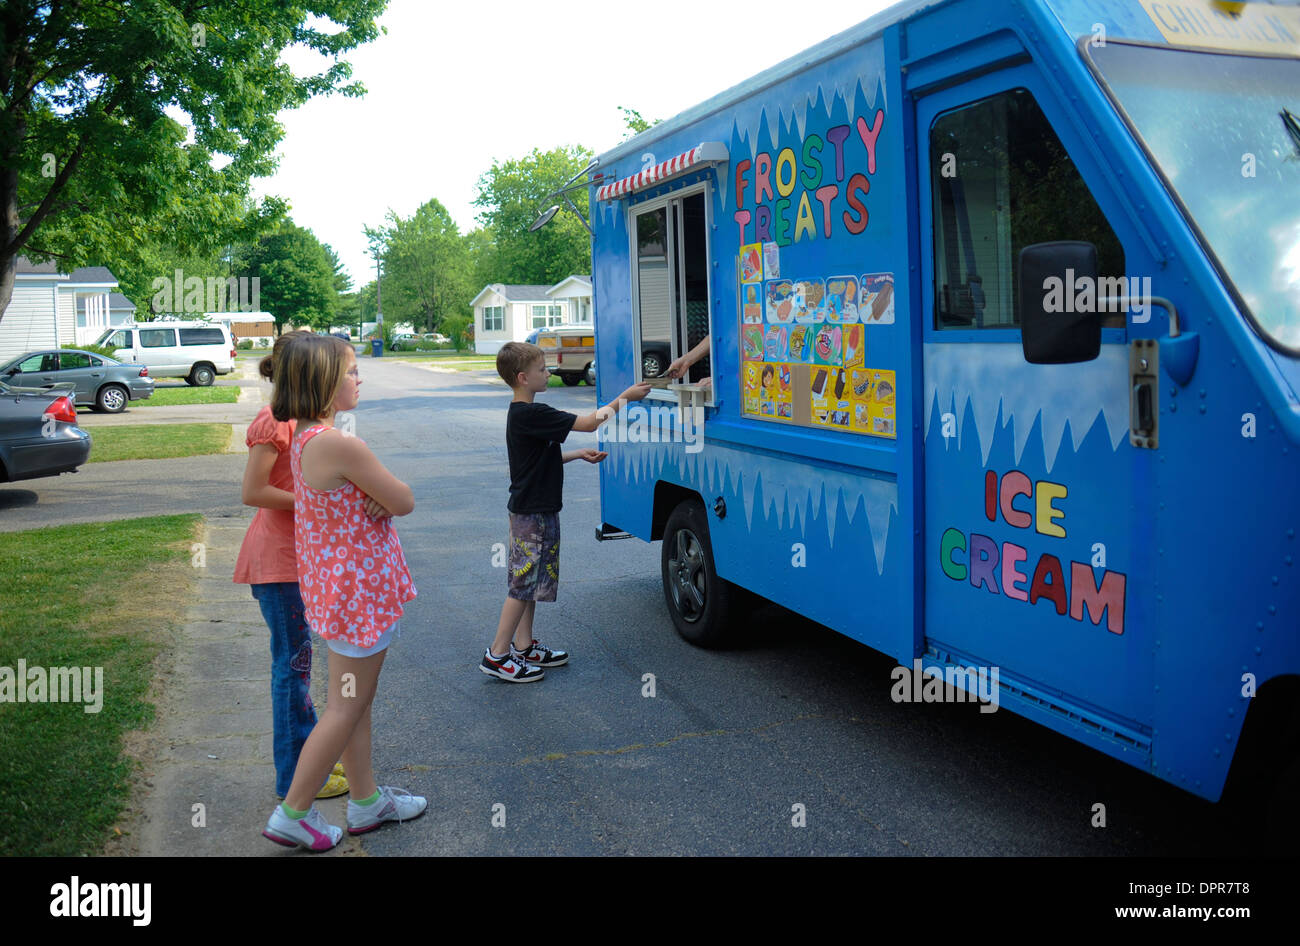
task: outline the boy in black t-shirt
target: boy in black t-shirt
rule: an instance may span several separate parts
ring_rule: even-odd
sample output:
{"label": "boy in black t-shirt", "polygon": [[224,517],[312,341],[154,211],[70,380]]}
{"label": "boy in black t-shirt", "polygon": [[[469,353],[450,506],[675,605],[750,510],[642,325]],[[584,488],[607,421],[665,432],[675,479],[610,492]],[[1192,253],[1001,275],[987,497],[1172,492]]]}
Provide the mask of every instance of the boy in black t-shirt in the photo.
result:
{"label": "boy in black t-shirt", "polygon": [[508,591],[495,637],[480,663],[480,671],[510,682],[530,682],[544,677],[543,667],[561,666],[569,661],[567,652],[545,648],[532,636],[535,602],[556,600],[560,534],[558,514],[562,506],[563,464],[578,458],[597,464],[608,455],[592,447],[562,453],[560,446],[571,430],[593,432],[626,402],[642,400],[651,388],[647,383],[633,384],[608,406],[581,417],[534,401],[534,395],[546,389],[549,379],[543,350],[532,344],[509,341],[499,351],[496,362],[498,372],[514,391],[505,428],[510,469]]}

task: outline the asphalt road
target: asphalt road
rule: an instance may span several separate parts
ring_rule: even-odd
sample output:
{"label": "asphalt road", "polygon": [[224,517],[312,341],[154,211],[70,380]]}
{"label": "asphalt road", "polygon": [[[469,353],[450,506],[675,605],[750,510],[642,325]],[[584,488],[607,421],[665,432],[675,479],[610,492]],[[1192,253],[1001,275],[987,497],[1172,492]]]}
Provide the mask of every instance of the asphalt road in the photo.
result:
{"label": "asphalt road", "polygon": [[[895,704],[889,699],[891,660],[773,605],[761,610],[741,647],[723,652],[700,651],[677,638],[665,609],[659,577],[659,547],[634,540],[598,543],[598,470],[580,461],[566,466],[559,601],[538,606],[537,636],[574,654],[537,685],[509,685],[479,673],[477,663],[493,632],[505,592],[505,569],[492,566],[493,546],[506,540],[505,387],[486,373],[437,373],[397,361],[364,359],[356,432],[414,490],[418,508],[397,526],[418,590],[384,668],[374,713],[374,761],[381,780],[430,797],[430,811],[416,823],[385,828],[365,839],[371,854],[1178,855],[1245,853],[1267,849],[1268,839],[1240,830],[1225,811],[1004,711],[983,715],[971,704]],[[75,476],[0,489],[0,529],[184,511],[247,517],[238,500],[242,455],[90,465]],[[594,391],[586,387],[550,389],[542,398],[557,408],[583,412],[594,408]],[[1106,827],[1092,827],[1096,804],[1105,805]],[[654,674],[655,696],[645,696],[645,674]],[[573,435],[569,444],[595,443],[595,435]]]}

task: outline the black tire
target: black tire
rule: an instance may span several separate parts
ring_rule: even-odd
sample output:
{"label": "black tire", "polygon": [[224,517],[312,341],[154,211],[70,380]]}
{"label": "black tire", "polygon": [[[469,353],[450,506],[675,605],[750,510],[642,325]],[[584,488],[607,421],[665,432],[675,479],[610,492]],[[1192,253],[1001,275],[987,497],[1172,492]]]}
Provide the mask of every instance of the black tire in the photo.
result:
{"label": "black tire", "polygon": [[678,505],[668,519],[663,536],[661,555],[661,572],[666,604],[677,631],[687,641],[698,646],[710,648],[723,646],[731,639],[738,615],[735,610],[741,589],[718,576],[714,565],[706,511],[698,500],[688,500]]}
{"label": "black tire", "polygon": [[213,367],[206,363],[201,363],[193,366],[192,370],[188,379],[192,385],[201,386],[211,386],[215,379],[215,371]]}
{"label": "black tire", "polygon": [[642,369],[644,378],[657,378],[663,373],[667,366],[663,359],[659,354],[652,352],[644,352],[642,359]]}
{"label": "black tire", "polygon": [[120,385],[110,384],[102,386],[97,393],[94,406],[97,411],[109,413],[119,413],[123,411],[129,401],[129,392]]}
{"label": "black tire", "polygon": [[582,380],[582,375],[577,373],[570,372],[566,372],[560,375],[561,378],[565,386],[576,386],[580,384]]}

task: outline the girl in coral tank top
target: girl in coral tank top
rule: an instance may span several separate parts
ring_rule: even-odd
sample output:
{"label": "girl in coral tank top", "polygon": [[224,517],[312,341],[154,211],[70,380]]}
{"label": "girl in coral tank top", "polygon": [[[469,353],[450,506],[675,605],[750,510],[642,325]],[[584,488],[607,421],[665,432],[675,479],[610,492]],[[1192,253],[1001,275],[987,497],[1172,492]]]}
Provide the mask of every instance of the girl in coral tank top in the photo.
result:
{"label": "girl in coral tank top", "polygon": [[353,347],[333,336],[306,335],[291,340],[275,362],[272,414],[278,421],[296,420],[296,431],[289,451],[294,495],[294,526],[298,579],[308,623],[329,647],[329,695],[325,711],[302,748],[289,793],[272,814],[262,834],[278,843],[321,851],[333,847],[341,839],[342,829],[328,824],[311,802],[340,755],[351,784],[346,823],[352,835],[372,830],[386,822],[410,820],[425,811],[427,800],[396,788],[376,785],[371,765],[371,708],[387,647],[397,635],[403,604],[417,595],[390,516],[408,514],[415,508],[411,488],[392,475],[359,438],[334,428],[335,415],[356,408],[361,384]]}

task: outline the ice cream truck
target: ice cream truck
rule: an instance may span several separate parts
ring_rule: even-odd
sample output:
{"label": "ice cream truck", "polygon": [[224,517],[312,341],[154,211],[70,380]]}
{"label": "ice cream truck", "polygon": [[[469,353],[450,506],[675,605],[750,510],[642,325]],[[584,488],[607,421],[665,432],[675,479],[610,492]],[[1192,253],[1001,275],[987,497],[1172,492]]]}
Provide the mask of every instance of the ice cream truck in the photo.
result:
{"label": "ice cream truck", "polygon": [[697,360],[603,430],[599,536],[661,541],[664,600],[679,633],[700,645],[721,645],[760,595],[895,658],[951,692],[967,691],[1215,802],[1245,739],[1262,743],[1268,767],[1294,770],[1300,665],[1300,155],[1300,7],[1198,0],[922,0],[899,4],[599,155],[589,170],[599,397],[642,379],[642,352],[657,346]]}

